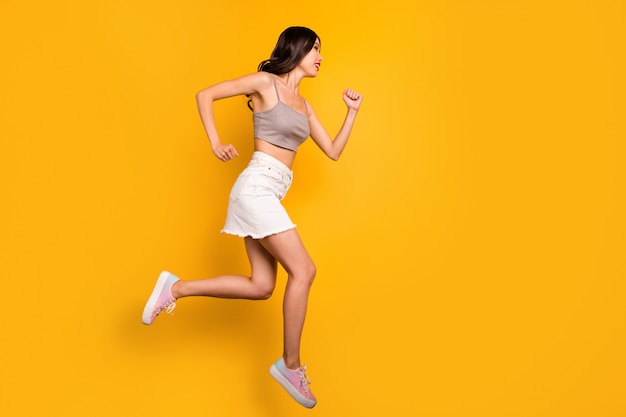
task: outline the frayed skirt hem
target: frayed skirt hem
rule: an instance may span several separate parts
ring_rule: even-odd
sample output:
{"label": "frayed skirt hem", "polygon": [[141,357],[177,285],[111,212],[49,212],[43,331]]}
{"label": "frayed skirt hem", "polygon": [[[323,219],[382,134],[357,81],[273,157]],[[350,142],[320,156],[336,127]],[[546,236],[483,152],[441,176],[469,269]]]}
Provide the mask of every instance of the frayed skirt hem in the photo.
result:
{"label": "frayed skirt hem", "polygon": [[268,232],[264,233],[251,233],[231,231],[224,229],[221,230],[220,233],[225,234],[236,236],[243,238],[250,237],[256,240],[265,238],[269,236],[279,234],[296,228],[296,224],[292,225],[292,226],[275,231]]}

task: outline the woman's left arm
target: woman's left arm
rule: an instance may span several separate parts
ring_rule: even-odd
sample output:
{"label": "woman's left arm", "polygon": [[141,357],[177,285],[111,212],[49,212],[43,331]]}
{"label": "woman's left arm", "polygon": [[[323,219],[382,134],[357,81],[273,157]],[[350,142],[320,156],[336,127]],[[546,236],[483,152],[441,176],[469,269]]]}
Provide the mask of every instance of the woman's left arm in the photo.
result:
{"label": "woman's left arm", "polygon": [[317,118],[314,110],[310,107],[309,121],[310,131],[310,135],[313,140],[328,157],[334,160],[338,160],[346,145],[351,132],[359,109],[362,101],[362,96],[352,89],[348,89],[343,92],[343,98],[347,108],[347,114],[341,127],[334,140],[329,135]]}

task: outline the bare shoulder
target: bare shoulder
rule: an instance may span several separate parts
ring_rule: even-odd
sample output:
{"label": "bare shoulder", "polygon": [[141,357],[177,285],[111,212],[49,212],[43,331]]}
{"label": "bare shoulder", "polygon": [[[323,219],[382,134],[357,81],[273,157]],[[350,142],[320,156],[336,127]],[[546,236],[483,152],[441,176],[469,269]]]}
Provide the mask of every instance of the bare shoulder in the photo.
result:
{"label": "bare shoulder", "polygon": [[254,78],[253,82],[255,86],[253,93],[249,95],[252,100],[253,106],[256,111],[264,111],[273,107],[278,100],[275,88],[275,75],[264,71],[259,71],[259,72],[249,75]]}
{"label": "bare shoulder", "polygon": [[309,119],[317,117],[314,109],[310,102],[305,98],[303,97],[304,100],[307,108],[307,113],[309,117]]}
{"label": "bare shoulder", "polygon": [[260,85],[265,84],[270,85],[272,82],[272,74],[262,71],[258,71],[260,72],[256,72],[245,75],[244,75],[239,79],[244,79],[250,81],[248,82],[253,82]]}
{"label": "bare shoulder", "polygon": [[250,82],[254,84],[255,88],[255,92],[262,96],[266,94],[269,89],[273,88],[273,75],[264,71],[260,71],[249,75]]}

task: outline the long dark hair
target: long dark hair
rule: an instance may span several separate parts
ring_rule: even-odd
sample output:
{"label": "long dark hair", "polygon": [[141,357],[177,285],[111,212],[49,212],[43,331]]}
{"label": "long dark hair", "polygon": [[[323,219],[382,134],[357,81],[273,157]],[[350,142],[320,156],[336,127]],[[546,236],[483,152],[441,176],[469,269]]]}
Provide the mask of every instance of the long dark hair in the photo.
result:
{"label": "long dark hair", "polygon": [[[304,56],[310,52],[316,42],[319,38],[315,32],[308,28],[300,26],[294,26],[286,29],[281,33],[274,49],[269,59],[262,61],[258,66],[258,72],[263,71],[278,75],[287,73],[294,69],[300,62]],[[250,110],[254,111],[251,104],[253,100],[248,100],[247,105]]]}
{"label": "long dark hair", "polygon": [[313,48],[315,41],[319,38],[315,32],[308,28],[300,26],[294,26],[286,29],[281,33],[274,49],[269,59],[262,61],[258,67],[258,71],[263,71],[279,75],[287,73],[294,69],[300,62],[305,55]]}

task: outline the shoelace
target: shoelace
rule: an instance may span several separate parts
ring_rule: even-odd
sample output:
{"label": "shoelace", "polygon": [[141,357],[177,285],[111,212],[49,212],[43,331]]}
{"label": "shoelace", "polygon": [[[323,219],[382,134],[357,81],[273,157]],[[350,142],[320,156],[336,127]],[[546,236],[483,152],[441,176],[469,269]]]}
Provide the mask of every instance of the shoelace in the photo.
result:
{"label": "shoelace", "polygon": [[176,307],[176,303],[174,299],[170,299],[160,308],[156,311],[156,315],[160,314],[164,309],[167,314],[174,315],[173,311]]}
{"label": "shoelace", "polygon": [[300,377],[300,381],[303,388],[305,392],[309,393],[308,385],[312,383],[306,374],[306,365],[303,365],[298,372],[298,373]]}

